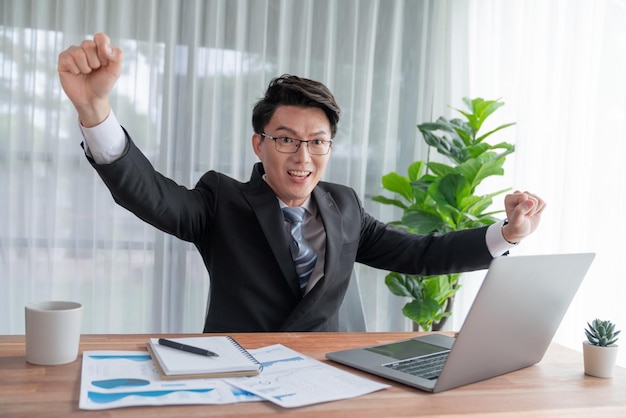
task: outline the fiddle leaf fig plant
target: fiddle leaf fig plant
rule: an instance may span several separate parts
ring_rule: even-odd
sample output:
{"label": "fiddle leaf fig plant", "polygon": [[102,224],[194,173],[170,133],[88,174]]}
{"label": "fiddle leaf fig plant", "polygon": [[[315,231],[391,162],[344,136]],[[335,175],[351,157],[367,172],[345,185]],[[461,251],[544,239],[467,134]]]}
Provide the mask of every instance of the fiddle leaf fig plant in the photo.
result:
{"label": "fiddle leaf fig plant", "polygon": [[[490,143],[485,140],[515,123],[502,124],[483,134],[481,129],[485,121],[499,108],[504,105],[503,101],[463,98],[467,110],[454,109],[463,117],[451,119],[440,117],[434,122],[423,123],[417,126],[426,144],[450,160],[449,164],[433,161],[416,161],[409,165],[406,176],[392,171],[382,177],[382,187],[395,196],[373,196],[373,200],[383,204],[396,206],[402,210],[402,220],[390,222],[393,226],[418,234],[443,233],[494,224],[496,212],[488,212],[494,197],[509,190],[505,189],[486,194],[476,194],[476,188],[488,177],[503,174],[506,156],[514,152],[514,146],[506,142]],[[424,330],[439,330],[451,313],[454,297],[459,288],[458,280],[461,274],[452,274],[432,276],[419,276],[390,272],[385,279],[386,285],[394,295],[411,298],[403,308],[403,314]]]}

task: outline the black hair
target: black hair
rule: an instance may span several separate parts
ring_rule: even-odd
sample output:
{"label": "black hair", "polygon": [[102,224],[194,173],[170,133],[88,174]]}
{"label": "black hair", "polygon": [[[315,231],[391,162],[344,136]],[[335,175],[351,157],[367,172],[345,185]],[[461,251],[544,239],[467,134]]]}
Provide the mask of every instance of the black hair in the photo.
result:
{"label": "black hair", "polygon": [[259,133],[263,132],[264,128],[270,121],[277,107],[283,105],[289,106],[312,107],[320,108],[326,115],[329,121],[331,130],[331,138],[335,138],[340,113],[340,109],[329,89],[322,83],[316,81],[287,74],[285,74],[272,80],[267,89],[264,97],[257,102],[253,109],[252,120],[252,125],[255,133]]}

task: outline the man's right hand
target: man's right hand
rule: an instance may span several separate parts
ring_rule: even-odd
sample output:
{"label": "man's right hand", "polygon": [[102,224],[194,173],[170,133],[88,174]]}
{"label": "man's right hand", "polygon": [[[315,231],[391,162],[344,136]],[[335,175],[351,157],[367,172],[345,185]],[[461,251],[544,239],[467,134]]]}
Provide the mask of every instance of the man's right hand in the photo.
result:
{"label": "man's right hand", "polygon": [[71,46],[59,55],[58,70],[62,86],[65,92],[74,105],[78,113],[81,124],[86,127],[96,126],[106,119],[111,111],[108,96],[120,75],[122,60],[122,51],[118,48],[111,46],[109,37],[105,34],[97,33],[92,40],[84,40],[80,46]]}

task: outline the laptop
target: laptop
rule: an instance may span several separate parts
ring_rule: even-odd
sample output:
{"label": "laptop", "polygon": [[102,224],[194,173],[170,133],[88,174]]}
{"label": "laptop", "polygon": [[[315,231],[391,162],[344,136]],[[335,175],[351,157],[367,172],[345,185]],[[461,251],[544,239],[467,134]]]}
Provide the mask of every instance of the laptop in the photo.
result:
{"label": "laptop", "polygon": [[460,331],[454,338],[440,334],[431,334],[386,344],[330,352],[325,355],[330,360],[426,391],[436,393],[472,383],[517,370],[537,363],[542,359],[594,258],[594,253],[564,254],[498,257],[493,260]]}

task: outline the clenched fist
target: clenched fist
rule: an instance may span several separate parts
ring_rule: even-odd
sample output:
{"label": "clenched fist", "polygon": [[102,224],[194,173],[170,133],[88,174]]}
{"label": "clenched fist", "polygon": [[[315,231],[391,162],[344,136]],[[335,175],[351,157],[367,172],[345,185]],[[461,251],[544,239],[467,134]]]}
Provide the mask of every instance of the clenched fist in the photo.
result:
{"label": "clenched fist", "polygon": [[505,206],[508,222],[502,229],[502,233],[505,239],[510,242],[518,242],[535,231],[540,221],[541,215],[546,205],[544,201],[538,196],[529,192],[523,192],[517,191],[514,193],[510,194],[505,197]]}
{"label": "clenched fist", "polygon": [[97,33],[92,40],[85,40],[78,46],[70,46],[59,55],[58,70],[63,89],[76,108],[82,125],[86,127],[92,127],[99,124],[107,117],[111,110],[108,96],[120,75],[122,60],[122,51],[118,48],[111,46],[109,37],[105,34]]}

